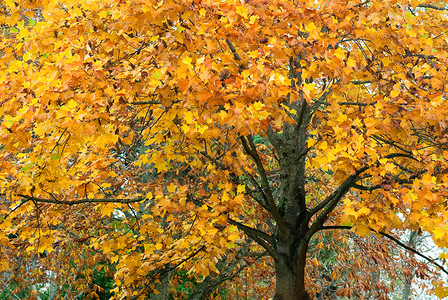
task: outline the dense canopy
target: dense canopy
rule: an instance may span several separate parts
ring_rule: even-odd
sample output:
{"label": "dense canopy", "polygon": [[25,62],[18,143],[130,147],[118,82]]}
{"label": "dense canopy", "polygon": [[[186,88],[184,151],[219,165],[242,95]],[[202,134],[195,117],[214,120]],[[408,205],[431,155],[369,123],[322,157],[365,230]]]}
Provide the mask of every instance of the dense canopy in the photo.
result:
{"label": "dense canopy", "polygon": [[[19,278],[43,278],[46,269],[55,271],[57,285],[72,284],[68,290],[95,296],[95,290],[90,284],[93,270],[100,263],[114,277],[116,298],[142,298],[157,294],[158,281],[174,270],[185,270],[199,282],[215,278],[207,297],[223,282],[236,277],[244,267],[276,272],[275,299],[307,299],[323,292],[318,284],[322,263],[314,253],[324,235],[341,261],[352,260],[347,236],[386,238],[414,253],[418,252],[397,237],[408,231],[429,233],[438,247],[447,247],[448,106],[445,89],[448,79],[448,26],[446,8],[421,1],[310,1],[232,0],[218,1],[86,0],[2,1],[0,5],[0,184],[2,196],[0,207],[0,269]],[[338,287],[339,296],[365,295],[355,281],[346,281]],[[378,266],[385,266],[393,251],[379,247]],[[445,282],[435,280],[433,292],[440,297],[448,295]],[[39,260],[43,267],[37,273],[18,267]],[[343,278],[345,270],[335,268],[327,277],[336,282]],[[255,294],[269,289],[269,277],[252,289]],[[380,296],[386,297],[393,286],[386,286]],[[437,265],[444,272],[442,262],[428,261]]]}

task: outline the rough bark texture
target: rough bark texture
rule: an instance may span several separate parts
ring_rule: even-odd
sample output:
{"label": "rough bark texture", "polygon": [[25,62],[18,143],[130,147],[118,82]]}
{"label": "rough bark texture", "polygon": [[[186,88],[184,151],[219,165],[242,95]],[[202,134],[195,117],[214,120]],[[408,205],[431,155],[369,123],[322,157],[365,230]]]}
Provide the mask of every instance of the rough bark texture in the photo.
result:
{"label": "rough bark texture", "polygon": [[[404,286],[402,294],[402,299],[405,300],[409,300],[411,295],[411,293],[412,281],[414,277],[414,276],[412,272],[410,276],[405,276],[404,282]],[[414,248],[417,242],[417,233],[416,231],[412,231],[409,238],[409,246],[413,248]],[[404,268],[410,268],[409,264],[405,263]],[[414,254],[410,254],[411,257]]]}
{"label": "rough bark texture", "polygon": [[305,283],[305,277],[306,249],[307,243],[302,243],[298,250],[296,255],[287,259],[283,255],[280,259],[275,261],[276,275],[276,279],[275,300],[306,300],[310,299],[309,295],[306,290]]}
{"label": "rough bark texture", "polygon": [[156,288],[159,293],[160,294],[152,293],[151,292],[150,299],[159,300],[164,300],[169,299],[169,287],[172,274],[172,270],[168,272],[162,274],[160,279],[160,283],[156,285]]}

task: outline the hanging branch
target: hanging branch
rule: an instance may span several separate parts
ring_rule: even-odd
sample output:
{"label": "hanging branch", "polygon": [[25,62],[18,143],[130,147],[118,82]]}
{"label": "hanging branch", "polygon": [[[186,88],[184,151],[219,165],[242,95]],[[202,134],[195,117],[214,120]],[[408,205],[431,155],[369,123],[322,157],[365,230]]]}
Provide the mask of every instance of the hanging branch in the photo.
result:
{"label": "hanging branch", "polygon": [[[448,275],[448,271],[441,265],[434,260],[436,259],[433,259],[421,253],[417,250],[408,246],[400,241],[396,238],[388,234],[383,232],[379,232],[372,229],[368,229],[371,231],[387,238],[391,240],[398,245],[407,250],[417,255],[426,260],[432,264],[436,266],[443,272]],[[349,230],[353,228],[353,226],[323,226],[319,229],[322,230],[344,229],[345,229]]]}

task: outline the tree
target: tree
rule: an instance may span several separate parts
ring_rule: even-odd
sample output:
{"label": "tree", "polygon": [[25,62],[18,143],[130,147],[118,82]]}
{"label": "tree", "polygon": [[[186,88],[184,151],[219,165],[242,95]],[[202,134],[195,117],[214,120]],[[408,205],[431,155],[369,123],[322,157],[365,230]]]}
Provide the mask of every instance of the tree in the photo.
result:
{"label": "tree", "polygon": [[[313,236],[323,230],[350,230],[360,235],[379,234],[401,247],[417,252],[393,236],[405,230],[428,231],[438,246],[446,247],[447,113],[445,86],[447,79],[446,8],[417,1],[243,1],[20,1],[4,0],[2,6],[0,141],[1,150],[2,233],[16,235],[15,242],[26,243],[25,252],[56,253],[71,239],[78,239],[116,264],[115,280],[117,297],[143,297],[156,292],[156,281],[178,267],[204,277],[217,273],[216,262],[223,257],[235,257],[246,238],[259,244],[249,246],[255,254],[265,251],[273,259],[276,277],[275,299],[309,299],[315,291],[306,289],[316,279],[306,273],[308,247]],[[448,294],[444,282],[437,282],[434,293],[441,297]],[[18,250],[5,235],[0,237],[1,248]],[[9,262],[2,253],[1,269],[9,269]],[[445,273],[443,265],[419,253]]]}

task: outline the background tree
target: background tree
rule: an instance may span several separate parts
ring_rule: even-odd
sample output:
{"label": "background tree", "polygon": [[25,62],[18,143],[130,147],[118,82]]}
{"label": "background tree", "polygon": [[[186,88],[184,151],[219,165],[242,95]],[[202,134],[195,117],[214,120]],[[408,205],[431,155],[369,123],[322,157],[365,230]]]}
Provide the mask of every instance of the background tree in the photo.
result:
{"label": "background tree", "polygon": [[[26,252],[51,253],[73,233],[83,232],[89,247],[116,264],[114,292],[118,298],[137,298],[157,292],[157,279],[180,267],[202,278],[219,273],[217,261],[222,258],[236,256],[247,237],[259,245],[249,247],[257,254],[261,247],[273,260],[276,282],[274,299],[307,299],[316,293],[312,283],[320,279],[306,269],[310,241],[321,231],[348,229],[364,237],[372,231],[415,253],[413,249],[393,237],[404,230],[428,231],[438,246],[446,246],[446,120],[448,109],[444,87],[447,79],[445,8],[415,1],[263,1],[98,1],[2,1],[2,29],[0,91],[1,190],[4,198],[0,228],[6,234],[17,234],[16,243],[27,243]],[[442,297],[448,293],[444,282],[436,282],[435,294]],[[0,240],[3,249],[16,249],[5,235]],[[422,253],[418,253],[445,273],[443,266]],[[11,265],[2,253],[1,269],[9,269]],[[312,188],[314,177],[324,176],[318,188]]]}

